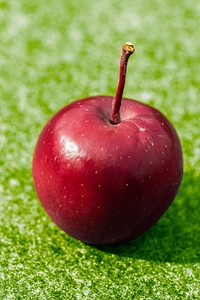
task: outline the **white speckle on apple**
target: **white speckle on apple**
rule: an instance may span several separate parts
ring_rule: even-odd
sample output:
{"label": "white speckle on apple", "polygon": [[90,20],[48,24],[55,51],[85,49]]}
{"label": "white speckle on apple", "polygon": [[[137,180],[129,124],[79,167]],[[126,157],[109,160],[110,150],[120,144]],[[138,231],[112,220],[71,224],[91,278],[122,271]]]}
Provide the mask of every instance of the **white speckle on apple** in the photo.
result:
{"label": "white speckle on apple", "polygon": [[105,148],[101,147],[101,151],[105,150],[103,149]]}
{"label": "white speckle on apple", "polygon": [[65,200],[67,197],[67,195],[64,195]]}
{"label": "white speckle on apple", "polygon": [[90,121],[86,120],[85,119],[85,123],[88,123]]}
{"label": "white speckle on apple", "polygon": [[131,157],[129,154],[128,156],[129,160]]}
{"label": "white speckle on apple", "polygon": [[129,185],[127,182],[126,184],[125,184],[127,188]]}
{"label": "white speckle on apple", "polygon": [[149,164],[152,165],[152,161],[150,161]]}
{"label": "white speckle on apple", "polygon": [[153,178],[151,177],[153,176],[149,175],[149,179]]}
{"label": "white speckle on apple", "polygon": [[122,156],[120,156],[120,160],[122,160]]}
{"label": "white speckle on apple", "polygon": [[117,147],[116,145],[116,149],[119,149],[118,145]]}
{"label": "white speckle on apple", "polygon": [[146,131],[146,129],[141,127],[138,129],[141,131]]}
{"label": "white speckle on apple", "polygon": [[95,174],[97,175],[98,174],[98,170],[95,170]]}
{"label": "white speckle on apple", "polygon": [[154,144],[155,143],[151,142],[151,145],[154,146]]}
{"label": "white speckle on apple", "polygon": [[77,215],[79,212],[77,209],[76,211]]}
{"label": "white speckle on apple", "polygon": [[83,187],[83,185],[85,184],[81,183],[81,187]]}
{"label": "white speckle on apple", "polygon": [[162,159],[161,162],[164,163],[166,162]]}
{"label": "white speckle on apple", "polygon": [[84,195],[80,196],[83,198],[84,198]]}
{"label": "white speckle on apple", "polygon": [[99,183],[98,187],[100,188],[101,186]]}
{"label": "white speckle on apple", "polygon": [[68,162],[67,167],[70,167],[72,165],[69,163]]}

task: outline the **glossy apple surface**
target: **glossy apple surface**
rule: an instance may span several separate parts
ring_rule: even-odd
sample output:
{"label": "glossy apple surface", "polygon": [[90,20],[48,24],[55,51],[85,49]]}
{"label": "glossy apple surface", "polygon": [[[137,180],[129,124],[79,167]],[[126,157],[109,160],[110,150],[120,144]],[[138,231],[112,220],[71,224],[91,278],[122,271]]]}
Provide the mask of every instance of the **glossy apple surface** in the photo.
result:
{"label": "glossy apple surface", "polygon": [[176,131],[164,115],[154,108],[134,100],[123,99],[121,107],[121,121],[117,124],[112,124],[110,120],[110,113],[112,106],[113,97],[105,96],[95,96],[74,102],[60,110],[47,124],[40,135],[35,150],[33,160],[33,177],[38,196],[48,214],[57,225],[70,235],[85,242],[94,244],[117,243],[127,241],[142,233],[155,223],[166,210],[174,198],[181,182],[183,167],[181,147]]}

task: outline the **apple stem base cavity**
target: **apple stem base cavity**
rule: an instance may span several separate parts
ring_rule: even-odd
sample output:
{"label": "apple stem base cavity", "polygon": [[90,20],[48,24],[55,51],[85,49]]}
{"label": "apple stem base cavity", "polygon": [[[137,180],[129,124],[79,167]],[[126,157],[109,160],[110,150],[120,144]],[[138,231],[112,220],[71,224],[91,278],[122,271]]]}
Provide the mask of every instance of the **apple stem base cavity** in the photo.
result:
{"label": "apple stem base cavity", "polygon": [[127,43],[122,47],[119,80],[115,97],[107,96],[93,96],[73,102],[63,108],[54,115],[45,126],[39,136],[34,152],[32,169],[35,188],[38,196],[44,208],[53,221],[70,236],[90,244],[118,244],[132,239],[144,232],[159,220],[172,202],[176,195],[181,182],[183,171],[183,162],[180,141],[174,128],[167,118],[158,110],[137,100],[122,98],[125,82],[127,63],[130,56],[134,51],[132,43]]}

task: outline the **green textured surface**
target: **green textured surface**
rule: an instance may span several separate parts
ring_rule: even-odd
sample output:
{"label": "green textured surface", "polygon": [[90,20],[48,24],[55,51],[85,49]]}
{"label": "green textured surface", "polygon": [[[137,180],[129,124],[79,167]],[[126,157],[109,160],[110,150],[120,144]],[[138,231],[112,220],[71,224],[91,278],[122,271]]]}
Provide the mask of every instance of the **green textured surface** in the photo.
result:
{"label": "green textured surface", "polygon": [[[199,82],[200,74],[200,40],[199,36],[200,20],[200,5],[198,0],[183,1],[161,0],[94,1],[38,0],[33,1],[17,0],[0,0],[0,147],[0,194],[0,299],[29,299],[33,300],[60,299],[153,299],[200,299],[200,157],[200,104],[199,100],[200,88]],[[185,166],[185,172],[182,184],[175,201],[156,225],[140,237],[129,243],[115,247],[91,247],[69,237],[54,225],[44,211],[37,199],[33,186],[31,174],[31,163],[33,150],[39,133],[46,122],[61,107],[77,98],[81,98],[92,94],[114,94],[118,77],[119,56],[122,43],[129,40],[135,43],[136,52],[129,62],[128,75],[124,96],[139,99],[160,109],[172,122],[180,135],[183,147]]]}

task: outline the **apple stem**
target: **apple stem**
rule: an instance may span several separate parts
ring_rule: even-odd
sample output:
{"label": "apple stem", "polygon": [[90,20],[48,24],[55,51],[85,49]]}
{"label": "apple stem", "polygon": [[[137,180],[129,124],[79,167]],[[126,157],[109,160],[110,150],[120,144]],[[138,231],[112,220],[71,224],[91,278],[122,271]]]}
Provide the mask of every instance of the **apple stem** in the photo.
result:
{"label": "apple stem", "polygon": [[112,103],[112,108],[110,118],[110,122],[115,125],[120,123],[121,122],[120,115],[120,110],[123,92],[125,84],[126,77],[126,73],[128,60],[131,54],[134,53],[135,49],[132,43],[128,42],[122,46],[122,51],[120,60],[120,64],[119,77],[118,84],[115,96]]}

